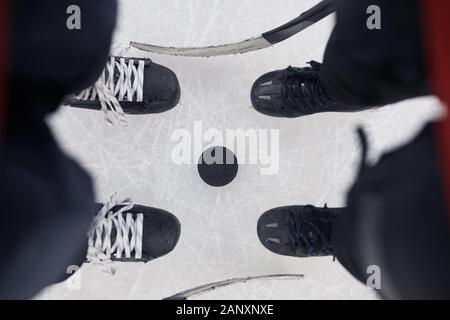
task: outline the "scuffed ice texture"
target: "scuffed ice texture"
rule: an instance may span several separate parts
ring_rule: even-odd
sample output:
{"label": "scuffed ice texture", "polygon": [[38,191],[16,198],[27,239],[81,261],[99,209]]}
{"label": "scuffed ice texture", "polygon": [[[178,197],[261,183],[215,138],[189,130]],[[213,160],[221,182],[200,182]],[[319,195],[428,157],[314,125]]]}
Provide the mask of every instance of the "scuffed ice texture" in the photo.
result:
{"label": "scuffed ice texture", "polygon": [[[113,192],[132,197],[136,203],[162,208],[175,214],[181,221],[182,233],[179,245],[170,255],[147,264],[117,264],[117,274],[113,276],[103,273],[98,266],[86,266],[82,268],[81,290],[70,290],[64,282],[40,293],[39,299],[160,299],[193,287],[230,278],[286,273],[304,274],[306,279],[299,281],[255,282],[216,291],[200,298],[240,299],[374,299],[374,294],[356,281],[336,262],[329,258],[299,259],[276,256],[263,248],[257,239],[256,222],[262,213],[274,207],[293,204],[344,206],[346,192],[354,178],[359,159],[359,150],[354,127],[363,124],[369,132],[372,159],[411,138],[424,122],[436,116],[440,111],[438,103],[431,98],[408,101],[378,110],[355,114],[325,114],[293,120],[275,119],[258,114],[250,108],[249,92],[254,80],[270,70],[303,65],[312,59],[321,61],[327,39],[334,23],[331,17],[276,47],[245,55],[205,59],[169,57],[143,53],[127,47],[130,40],[173,46],[205,46],[243,40],[284,23],[314,5],[318,1],[278,0],[121,0],[120,5],[121,13],[113,50],[114,54],[152,58],[155,62],[168,66],[178,74],[182,89],[181,104],[175,109],[162,115],[129,117],[129,127],[109,127],[100,112],[64,108],[50,119],[52,127],[67,151],[79,159],[95,178],[98,201],[104,201]],[[237,179],[227,187],[218,189],[209,187],[200,180],[195,165],[177,166],[171,162],[172,130],[183,128],[193,131],[193,122],[202,120],[204,128],[233,129],[259,128],[280,130],[280,173],[274,176],[261,176],[259,166],[241,166]]]}

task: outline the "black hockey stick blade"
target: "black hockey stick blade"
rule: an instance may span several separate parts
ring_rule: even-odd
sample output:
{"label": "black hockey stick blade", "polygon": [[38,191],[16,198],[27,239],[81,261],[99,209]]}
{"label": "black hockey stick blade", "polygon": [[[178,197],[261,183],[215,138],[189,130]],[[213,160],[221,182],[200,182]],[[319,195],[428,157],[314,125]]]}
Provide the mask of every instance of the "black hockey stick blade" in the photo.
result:
{"label": "black hockey stick blade", "polygon": [[213,291],[217,289],[239,284],[246,283],[253,281],[260,280],[296,280],[296,281],[304,279],[304,275],[298,274],[278,274],[274,275],[269,275],[252,277],[242,278],[236,278],[218,282],[213,283],[201,286],[181,292],[170,297],[163,299],[164,300],[187,300],[191,297],[201,295]]}
{"label": "black hockey stick blade", "polygon": [[254,37],[241,42],[223,45],[202,47],[181,48],[157,46],[153,45],[134,42],[130,42],[130,45],[141,50],[154,53],[178,56],[195,57],[208,57],[229,55],[236,54],[241,54],[266,48],[283,41],[306,29],[316,23],[335,12],[335,0],[324,0],[295,19],[277,28],[267,32],[258,37]]}

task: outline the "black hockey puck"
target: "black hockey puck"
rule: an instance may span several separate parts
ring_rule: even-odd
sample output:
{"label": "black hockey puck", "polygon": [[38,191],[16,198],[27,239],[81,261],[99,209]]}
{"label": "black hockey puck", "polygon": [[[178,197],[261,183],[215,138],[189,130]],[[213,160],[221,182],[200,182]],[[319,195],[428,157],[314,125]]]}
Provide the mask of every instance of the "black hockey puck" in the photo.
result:
{"label": "black hockey puck", "polygon": [[233,181],[237,175],[238,171],[238,162],[236,157],[233,152],[226,148],[217,146],[206,150],[201,157],[198,164],[198,169],[200,176],[204,182],[213,187],[221,187],[227,185]]}

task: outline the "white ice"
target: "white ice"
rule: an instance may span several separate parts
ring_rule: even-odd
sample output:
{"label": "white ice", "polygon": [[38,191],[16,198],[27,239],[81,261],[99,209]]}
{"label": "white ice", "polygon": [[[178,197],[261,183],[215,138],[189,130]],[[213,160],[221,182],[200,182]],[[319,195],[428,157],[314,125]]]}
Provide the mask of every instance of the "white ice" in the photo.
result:
{"label": "white ice", "polygon": [[[320,61],[334,22],[331,17],[289,40],[272,48],[244,55],[205,59],[173,57],[149,54],[127,48],[130,40],[173,46],[194,46],[213,45],[243,40],[286,22],[315,4],[318,0],[121,0],[119,21],[112,53],[128,56],[149,57],[156,62],[169,67],[177,73],[182,87],[181,104],[172,111],[158,115],[129,117],[129,127],[108,126],[100,112],[67,108],[62,109],[50,119],[51,126],[67,152],[77,158],[94,176],[98,201],[105,201],[114,191],[125,197],[130,196],[136,203],[165,209],[176,215],[183,225],[180,243],[171,254],[147,264],[118,263],[116,276],[103,273],[99,266],[85,265],[81,270],[81,287],[77,289],[62,283],[46,289],[39,295],[38,299],[160,299],[193,287],[230,278],[272,274],[304,274],[304,281],[260,281],[217,291],[198,298],[241,299],[375,299],[374,293],[356,281],[332,258],[297,259],[277,256],[264,249],[257,239],[256,222],[262,213],[274,207],[297,204],[344,206],[347,191],[354,179],[359,158],[359,148],[355,133],[356,126],[364,125],[370,136],[372,160],[382,153],[412,138],[425,122],[440,113],[438,102],[431,98],[417,99],[375,110],[356,114],[324,114],[292,120],[270,118],[259,114],[250,108],[249,92],[253,81],[265,72],[292,66],[301,66],[313,59]],[[241,166],[237,179],[230,185],[220,189],[208,187],[199,178],[195,165],[174,165],[170,154],[174,144],[170,138],[175,129],[183,128],[192,131],[195,121],[202,121],[204,128],[233,129],[280,129],[280,170],[278,175],[262,176],[258,165]]]}

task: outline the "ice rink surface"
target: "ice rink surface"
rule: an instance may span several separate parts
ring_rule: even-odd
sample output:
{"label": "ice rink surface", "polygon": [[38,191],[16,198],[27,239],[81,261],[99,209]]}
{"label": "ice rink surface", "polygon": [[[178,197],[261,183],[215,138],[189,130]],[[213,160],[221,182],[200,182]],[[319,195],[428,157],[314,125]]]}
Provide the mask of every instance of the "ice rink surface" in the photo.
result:
{"label": "ice rink surface", "polygon": [[[256,223],[261,214],[274,207],[297,204],[344,206],[347,191],[355,177],[360,155],[355,129],[360,124],[369,132],[372,160],[377,159],[382,153],[411,139],[426,121],[436,116],[440,111],[438,104],[433,98],[417,99],[375,110],[356,114],[324,114],[292,120],[265,117],[252,110],[249,95],[254,80],[264,73],[289,66],[300,66],[313,59],[321,61],[326,43],[335,21],[331,17],[289,40],[272,48],[243,55],[205,59],[172,57],[148,54],[127,48],[130,40],[172,46],[204,46],[244,40],[288,21],[318,2],[313,0],[122,0],[113,53],[133,57],[147,57],[174,70],[179,77],[182,93],[181,104],[171,112],[150,116],[129,116],[129,127],[107,125],[101,112],[63,108],[49,120],[53,129],[66,151],[81,161],[94,177],[98,201],[105,201],[114,191],[125,197],[132,197],[136,203],[168,210],[178,217],[182,226],[181,238],[177,247],[171,254],[147,264],[116,263],[117,271],[114,276],[104,273],[100,266],[84,266],[81,271],[81,287],[77,288],[63,283],[47,289],[39,295],[38,299],[160,299],[200,285],[232,278],[276,274],[304,274],[304,280],[286,281],[257,281],[215,291],[197,298],[211,299],[375,299],[374,293],[356,281],[332,258],[297,259],[277,256],[264,249],[257,238]],[[185,129],[193,132],[195,121],[201,121],[204,129],[278,129],[280,133],[280,168],[277,175],[262,176],[259,165],[241,165],[237,179],[225,188],[211,188],[204,184],[197,174],[196,165],[175,165],[170,156],[175,143],[170,139],[175,129]]]}

